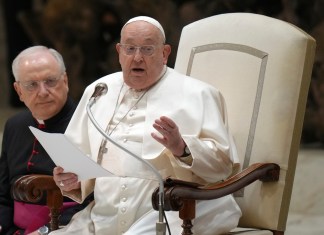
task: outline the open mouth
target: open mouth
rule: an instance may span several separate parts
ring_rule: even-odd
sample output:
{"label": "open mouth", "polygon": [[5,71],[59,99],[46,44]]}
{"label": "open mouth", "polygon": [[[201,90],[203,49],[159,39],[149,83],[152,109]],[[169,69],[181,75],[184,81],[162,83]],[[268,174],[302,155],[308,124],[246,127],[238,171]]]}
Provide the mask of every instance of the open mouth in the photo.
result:
{"label": "open mouth", "polygon": [[133,68],[132,71],[137,72],[144,72],[144,69],[140,68]]}

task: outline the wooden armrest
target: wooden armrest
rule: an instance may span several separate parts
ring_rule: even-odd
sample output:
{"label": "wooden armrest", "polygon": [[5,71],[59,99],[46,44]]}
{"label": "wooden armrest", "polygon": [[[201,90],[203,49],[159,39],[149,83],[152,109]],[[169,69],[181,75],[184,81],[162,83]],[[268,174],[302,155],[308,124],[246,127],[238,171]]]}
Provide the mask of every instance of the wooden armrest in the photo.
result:
{"label": "wooden armrest", "polygon": [[52,176],[46,175],[37,175],[34,174],[30,175],[26,175],[21,177],[16,180],[12,188],[11,192],[14,199],[18,201],[21,201],[29,203],[36,203],[40,202],[43,197],[45,191],[50,190],[60,190],[55,183]]}
{"label": "wooden armrest", "polygon": [[[241,189],[255,181],[260,180],[266,182],[278,181],[280,169],[279,165],[272,163],[255,163],[233,176],[223,181],[205,185],[201,185],[184,181],[169,178],[165,180],[164,197],[164,208],[167,212],[168,210],[179,211],[183,206],[184,200],[210,200],[219,198],[233,193]],[[158,210],[159,201],[158,193],[159,189],[157,188],[152,195],[152,204],[154,209]]]}
{"label": "wooden armrest", "polygon": [[21,201],[28,203],[37,203],[41,201],[46,191],[46,199],[47,205],[50,210],[50,215],[51,219],[50,224],[50,229],[54,230],[58,229],[58,218],[60,214],[60,210],[63,204],[63,196],[59,187],[55,183],[53,177],[48,175],[43,175],[34,174],[28,175],[23,176],[16,180],[11,189],[11,193],[14,200]]}

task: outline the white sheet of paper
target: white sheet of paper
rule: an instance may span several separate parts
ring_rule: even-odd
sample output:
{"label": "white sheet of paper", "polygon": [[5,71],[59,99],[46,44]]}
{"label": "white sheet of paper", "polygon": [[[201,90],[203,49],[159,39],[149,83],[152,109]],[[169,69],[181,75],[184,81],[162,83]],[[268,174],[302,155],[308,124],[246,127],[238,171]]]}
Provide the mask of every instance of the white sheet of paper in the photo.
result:
{"label": "white sheet of paper", "polygon": [[63,134],[59,133],[47,133],[39,130],[39,129],[29,126],[30,129],[34,135],[47,152],[57,166],[61,166],[65,172],[71,172],[77,174],[79,180],[83,180],[101,177],[114,176],[113,174],[98,164],[89,157],[84,154],[81,150],[71,143],[67,137]]}

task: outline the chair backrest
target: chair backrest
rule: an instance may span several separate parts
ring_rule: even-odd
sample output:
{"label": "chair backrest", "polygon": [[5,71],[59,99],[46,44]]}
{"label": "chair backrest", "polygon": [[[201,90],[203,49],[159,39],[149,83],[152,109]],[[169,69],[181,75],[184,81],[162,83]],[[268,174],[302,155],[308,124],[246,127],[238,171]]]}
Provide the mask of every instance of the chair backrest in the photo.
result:
{"label": "chair backrest", "polygon": [[292,24],[276,19],[261,15],[249,13],[230,13],[210,17],[191,23],[183,28],[177,53],[175,69],[183,73],[207,82],[218,88],[225,97],[230,129],[237,145],[239,157],[244,168],[253,163],[260,162],[273,162],[279,164],[281,169],[279,182],[263,184],[259,182],[255,182],[246,188],[240,197],[236,197],[243,213],[239,226],[246,227],[264,228],[281,231],[285,230],[298,152],[305,109],[315,50],[315,40],[310,36]]}

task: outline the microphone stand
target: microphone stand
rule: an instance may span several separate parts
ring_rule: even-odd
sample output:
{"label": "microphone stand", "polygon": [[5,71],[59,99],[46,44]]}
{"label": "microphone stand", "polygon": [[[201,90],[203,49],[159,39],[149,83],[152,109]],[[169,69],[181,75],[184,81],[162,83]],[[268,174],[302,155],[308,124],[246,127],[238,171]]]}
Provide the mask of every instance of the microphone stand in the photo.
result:
{"label": "microphone stand", "polygon": [[165,235],[166,233],[166,224],[163,219],[164,210],[163,206],[164,196],[164,185],[162,177],[152,164],[138,156],[121,145],[111,138],[100,126],[94,117],[91,111],[91,107],[95,104],[97,96],[92,96],[89,101],[86,107],[87,112],[88,116],[93,124],[100,133],[108,140],[116,146],[132,156],[146,165],[151,169],[156,176],[159,182],[159,206],[158,204],[159,212],[159,219],[157,223],[156,224],[156,235]]}

